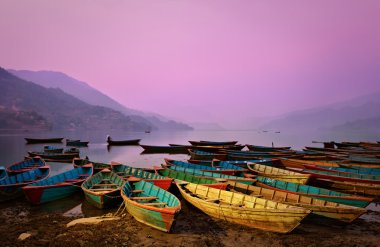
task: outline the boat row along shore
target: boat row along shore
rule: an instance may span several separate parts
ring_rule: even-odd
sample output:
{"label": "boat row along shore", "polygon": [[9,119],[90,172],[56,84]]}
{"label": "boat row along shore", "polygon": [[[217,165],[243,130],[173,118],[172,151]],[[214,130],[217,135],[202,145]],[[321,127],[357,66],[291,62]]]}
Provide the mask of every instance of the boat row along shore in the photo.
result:
{"label": "boat row along shore", "polygon": [[[39,205],[67,197],[77,192],[83,193],[86,200],[93,206],[101,209],[110,208],[125,210],[134,217],[137,221],[164,232],[170,232],[175,225],[176,218],[181,212],[181,202],[191,204],[209,216],[228,222],[266,231],[282,233],[289,233],[300,225],[305,218],[312,214],[321,217],[326,217],[339,222],[351,223],[367,212],[366,207],[371,203],[377,201],[380,194],[380,142],[320,142],[324,147],[306,147],[301,151],[286,147],[247,145],[241,145],[236,141],[217,142],[213,141],[189,141],[190,145],[171,144],[167,146],[144,146],[145,151],[169,153],[186,152],[190,157],[186,160],[164,159],[161,165],[148,168],[133,167],[113,161],[103,163],[92,160],[88,157],[80,159],[79,143],[74,144],[75,148],[64,149],[46,145],[42,152],[30,152],[24,160],[6,167],[0,167],[0,202],[11,200],[24,196],[32,204]],[[48,161],[71,159],[73,168],[65,172],[51,176]],[[63,138],[41,139],[27,138],[28,143],[61,142]],[[128,145],[137,144],[139,140],[125,140],[114,145]]]}

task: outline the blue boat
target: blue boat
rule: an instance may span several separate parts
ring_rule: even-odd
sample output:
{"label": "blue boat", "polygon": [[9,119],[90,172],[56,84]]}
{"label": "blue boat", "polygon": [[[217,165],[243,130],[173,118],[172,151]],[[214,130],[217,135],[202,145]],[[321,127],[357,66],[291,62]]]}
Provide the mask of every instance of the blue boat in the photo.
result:
{"label": "blue boat", "polygon": [[7,174],[6,170],[4,166],[0,166],[0,180],[4,179],[7,175]]}
{"label": "blue boat", "polygon": [[167,165],[172,165],[181,166],[187,168],[191,168],[203,170],[216,170],[214,171],[221,170],[234,170],[243,172],[248,170],[245,168],[231,164],[227,162],[224,162],[218,163],[218,167],[205,165],[198,164],[194,164],[177,160],[166,159],[165,157],[165,161]]}
{"label": "blue boat", "polygon": [[63,148],[60,148],[55,146],[45,145],[44,148],[44,152],[49,153],[61,153],[63,152]]}
{"label": "blue boat", "polygon": [[340,167],[331,167],[323,166],[323,168],[332,170],[336,170],[344,172],[348,172],[362,174],[376,175],[380,175],[380,168],[360,167],[362,166],[349,165],[339,164]]}
{"label": "blue boat", "polygon": [[7,178],[0,180],[0,201],[4,201],[14,199],[22,195],[22,187],[26,186],[34,182],[41,181],[45,180],[50,174],[50,166],[41,166],[41,167],[11,176],[8,176]]}
{"label": "blue boat", "polygon": [[9,175],[13,175],[29,171],[46,165],[44,160],[41,158],[37,156],[36,157],[30,158],[26,160],[16,163],[12,165],[7,168],[7,172]]}
{"label": "blue boat", "polygon": [[60,199],[69,196],[74,193],[81,190],[81,184],[90,177],[93,173],[93,168],[92,164],[87,164],[79,168],[75,168],[66,172],[61,173],[57,175],[51,177],[42,181],[35,182],[23,187],[23,191],[26,197],[31,203],[36,205]]}

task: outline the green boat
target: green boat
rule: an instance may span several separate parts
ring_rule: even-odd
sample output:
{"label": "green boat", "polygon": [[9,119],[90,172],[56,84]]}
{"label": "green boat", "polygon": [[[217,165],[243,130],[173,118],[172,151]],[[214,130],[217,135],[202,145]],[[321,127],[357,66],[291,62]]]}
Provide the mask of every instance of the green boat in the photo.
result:
{"label": "green boat", "polygon": [[176,171],[169,169],[157,169],[156,171],[161,175],[163,176],[185,181],[190,182],[196,184],[201,184],[210,187],[224,190],[227,188],[227,184],[223,183],[220,183],[214,179],[203,177],[194,176],[194,175],[184,172]]}
{"label": "green boat", "polygon": [[111,167],[113,172],[114,172],[125,180],[127,181],[134,180],[139,180],[143,179],[146,181],[151,182],[155,185],[165,190],[169,189],[173,181],[173,179],[169,178],[143,170],[143,169],[127,166],[121,164],[116,162],[111,162]]}
{"label": "green boat", "polygon": [[257,180],[253,179],[240,177],[213,172],[203,171],[198,169],[190,168],[186,168],[179,166],[172,166],[168,167],[165,165],[161,165],[165,168],[170,168],[168,169],[181,172],[185,172],[196,176],[200,176],[209,178],[213,178],[217,180],[218,181],[226,181],[230,180],[231,181],[237,181],[246,184],[252,184]]}
{"label": "green boat", "polygon": [[177,197],[167,191],[160,188],[151,183],[145,181],[133,182],[126,181],[121,191],[121,195],[124,201],[126,210],[138,221],[159,230],[166,232],[170,232],[174,222],[181,208],[181,204]]}
{"label": "green boat", "polygon": [[287,182],[258,176],[256,177],[257,181],[256,185],[261,187],[268,188],[281,191],[284,191],[296,194],[308,196],[310,197],[327,201],[335,202],[340,204],[344,204],[352,206],[360,207],[364,208],[365,207],[374,200],[374,198],[364,197],[343,193],[321,188]]}
{"label": "green boat", "polygon": [[86,200],[91,204],[100,209],[111,207],[123,201],[120,195],[120,190],[123,186],[124,180],[115,173],[108,169],[105,169],[99,172],[83,183],[81,187],[84,192]]}

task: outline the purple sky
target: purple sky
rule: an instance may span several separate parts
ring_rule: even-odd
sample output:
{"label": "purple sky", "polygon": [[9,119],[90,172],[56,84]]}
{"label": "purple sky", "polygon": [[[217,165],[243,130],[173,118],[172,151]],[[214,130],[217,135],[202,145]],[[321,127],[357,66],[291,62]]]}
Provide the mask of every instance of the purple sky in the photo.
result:
{"label": "purple sky", "polygon": [[13,69],[52,70],[60,71],[86,82],[129,107],[156,112],[189,122],[196,121],[228,123],[228,119],[243,119],[249,116],[267,116],[338,101],[380,90],[380,0],[364,0],[275,1],[175,0],[128,1],[114,0],[64,0],[60,1],[42,0],[25,1],[11,0],[0,0],[0,66]]}

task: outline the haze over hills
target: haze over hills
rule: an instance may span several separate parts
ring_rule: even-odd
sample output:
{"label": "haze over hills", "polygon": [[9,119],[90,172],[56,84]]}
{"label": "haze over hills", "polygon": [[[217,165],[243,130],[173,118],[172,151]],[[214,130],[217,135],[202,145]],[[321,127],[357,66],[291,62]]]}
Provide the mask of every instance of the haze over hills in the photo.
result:
{"label": "haze over hills", "polygon": [[319,107],[297,111],[285,114],[260,126],[261,129],[270,129],[294,131],[305,130],[319,130],[348,131],[358,131],[380,133],[380,126],[378,120],[380,117],[380,91],[357,97],[350,100],[338,102],[337,103]]}
{"label": "haze over hills", "polygon": [[105,129],[132,130],[143,131],[153,127],[145,122],[136,121],[115,110],[101,106],[94,106],[86,103],[68,94],[57,88],[46,88],[28,81],[23,80],[0,68],[0,90],[3,94],[0,98],[0,128],[3,129],[59,129],[71,130],[76,129]]}
{"label": "haze over hills", "polygon": [[107,107],[119,111],[130,118],[135,121],[144,123],[153,126],[149,129],[157,129],[164,130],[166,129],[189,130],[193,129],[189,126],[166,118],[156,113],[147,113],[129,108],[122,105],[108,96],[90,86],[86,83],[75,79],[61,72],[49,71],[40,71],[18,70],[8,69],[9,72],[25,80],[33,82],[47,88],[59,88],[65,92],[89,104]]}

